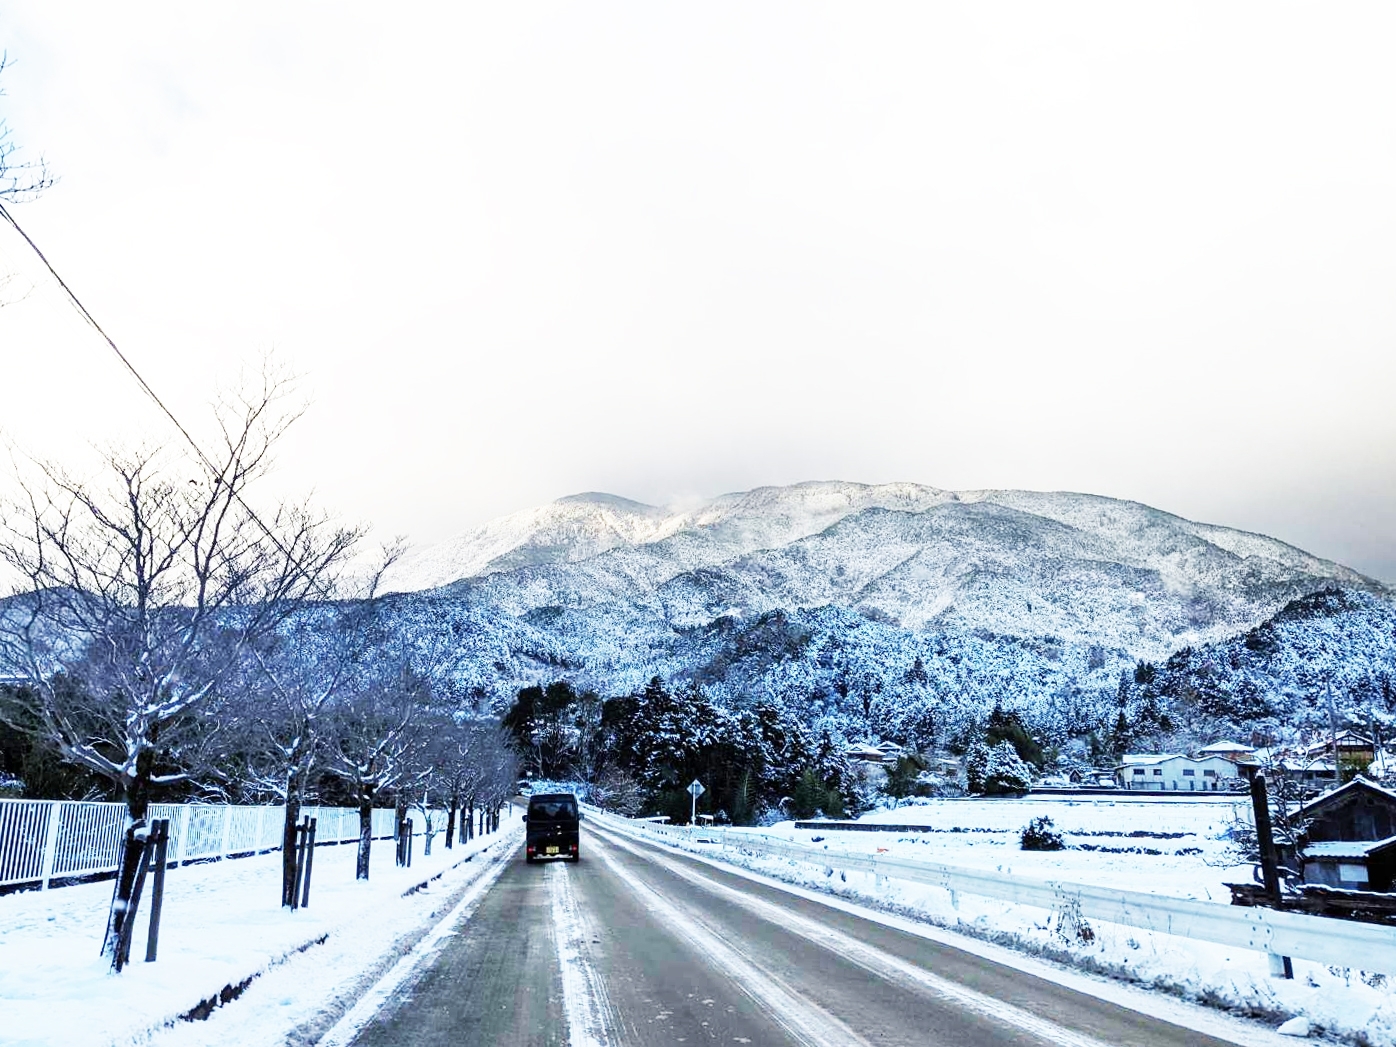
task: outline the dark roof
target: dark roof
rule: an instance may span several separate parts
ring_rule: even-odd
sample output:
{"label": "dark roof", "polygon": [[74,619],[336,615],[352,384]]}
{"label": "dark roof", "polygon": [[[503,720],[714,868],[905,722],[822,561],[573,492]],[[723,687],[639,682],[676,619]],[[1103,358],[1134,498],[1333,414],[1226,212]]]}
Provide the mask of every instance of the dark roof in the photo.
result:
{"label": "dark roof", "polygon": [[1341,798],[1345,800],[1350,792],[1368,792],[1382,798],[1396,808],[1396,793],[1375,784],[1364,777],[1359,775],[1346,784],[1330,792],[1323,794],[1294,811],[1294,817],[1313,817],[1319,811],[1328,807]]}

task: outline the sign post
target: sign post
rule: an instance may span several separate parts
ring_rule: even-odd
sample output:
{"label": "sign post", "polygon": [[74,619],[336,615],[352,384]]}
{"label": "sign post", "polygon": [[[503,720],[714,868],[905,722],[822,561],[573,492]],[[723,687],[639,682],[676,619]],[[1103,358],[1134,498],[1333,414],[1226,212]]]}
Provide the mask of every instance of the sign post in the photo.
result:
{"label": "sign post", "polygon": [[690,828],[690,834],[696,825],[696,802],[698,797],[705,792],[705,787],[696,779],[689,785],[687,790],[690,794],[692,801]]}

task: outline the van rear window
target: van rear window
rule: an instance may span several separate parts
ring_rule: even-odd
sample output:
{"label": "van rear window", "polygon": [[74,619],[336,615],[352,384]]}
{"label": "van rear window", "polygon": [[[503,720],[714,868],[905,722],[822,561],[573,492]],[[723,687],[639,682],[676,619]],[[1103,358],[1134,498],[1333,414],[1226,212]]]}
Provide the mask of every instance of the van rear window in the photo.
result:
{"label": "van rear window", "polygon": [[578,816],[577,806],[574,800],[570,798],[561,799],[540,799],[535,797],[530,803],[528,810],[529,821],[575,821]]}

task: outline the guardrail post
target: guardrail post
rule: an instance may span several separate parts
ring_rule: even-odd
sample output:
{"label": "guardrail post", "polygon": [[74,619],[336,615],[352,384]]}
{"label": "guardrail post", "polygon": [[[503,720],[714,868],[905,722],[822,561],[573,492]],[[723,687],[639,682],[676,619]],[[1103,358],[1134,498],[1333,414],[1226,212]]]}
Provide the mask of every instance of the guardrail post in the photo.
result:
{"label": "guardrail post", "polygon": [[64,805],[62,801],[54,801],[51,806],[46,833],[42,863],[42,889],[47,891],[55,863],[59,829]]}

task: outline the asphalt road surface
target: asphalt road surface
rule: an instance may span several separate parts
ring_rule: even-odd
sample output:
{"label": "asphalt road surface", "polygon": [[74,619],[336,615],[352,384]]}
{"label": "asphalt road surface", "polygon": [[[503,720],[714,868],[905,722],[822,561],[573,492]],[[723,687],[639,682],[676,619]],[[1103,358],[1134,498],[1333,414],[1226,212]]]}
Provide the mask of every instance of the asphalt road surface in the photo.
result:
{"label": "asphalt road surface", "polygon": [[360,1047],[466,1047],[733,1044],[847,1047],[851,1045],[1079,1047],[1209,1047],[1225,1043],[955,949],[633,841],[590,820],[583,822],[582,862],[527,865],[520,851],[465,922],[412,981],[392,998],[353,1040]]}

